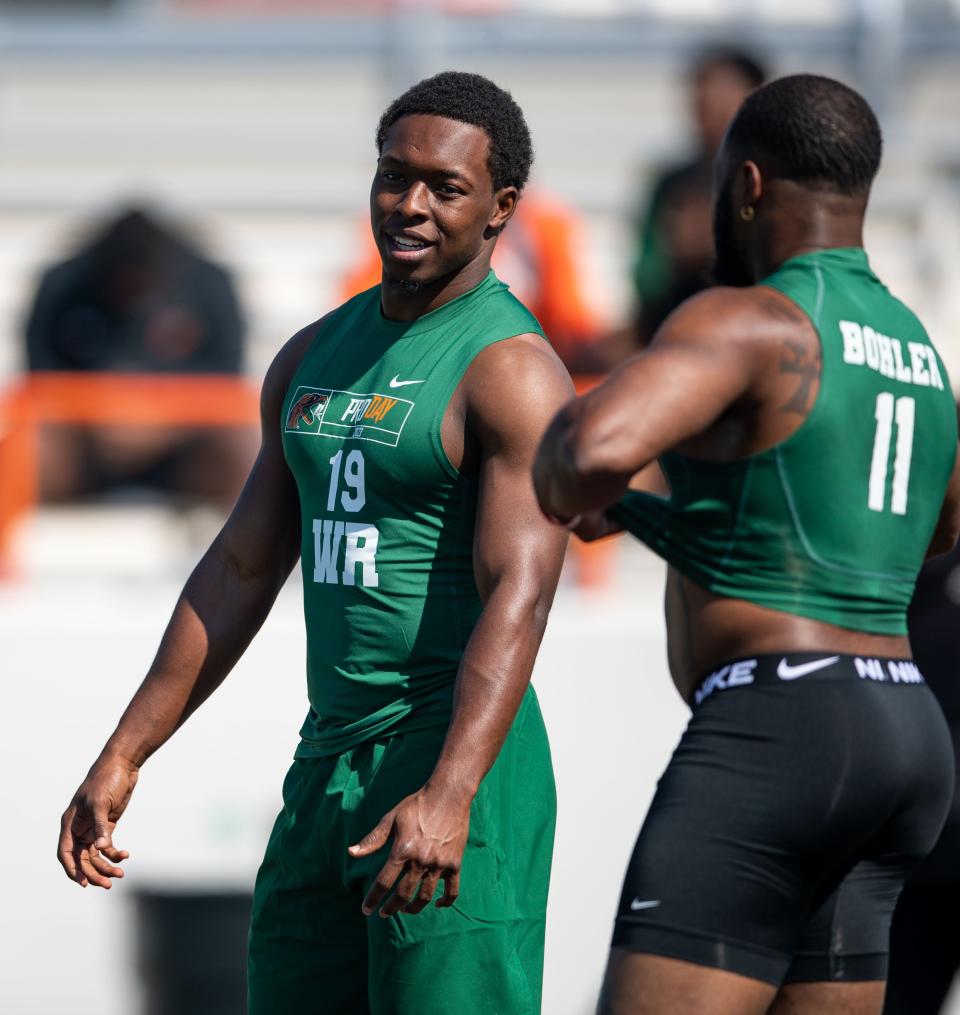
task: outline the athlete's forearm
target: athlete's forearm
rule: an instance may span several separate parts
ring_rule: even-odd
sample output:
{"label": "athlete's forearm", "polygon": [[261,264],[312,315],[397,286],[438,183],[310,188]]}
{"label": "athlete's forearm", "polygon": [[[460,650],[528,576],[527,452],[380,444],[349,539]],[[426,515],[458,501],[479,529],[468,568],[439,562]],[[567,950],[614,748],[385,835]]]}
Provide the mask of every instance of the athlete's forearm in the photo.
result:
{"label": "athlete's forearm", "polygon": [[465,650],[456,684],[452,719],[441,754],[428,783],[428,787],[472,797],[494,762],[512,725],[527,688],[546,624],[554,589],[532,593],[502,582],[490,596]]}
{"label": "athlete's forearm", "polygon": [[226,551],[223,539],[218,537],[190,576],[175,607],[156,656],[144,680],[125,711],[115,731],[104,748],[103,755],[120,756],[138,767],[161,746],[224,680],[263,623],[290,568],[278,567],[274,573],[243,575]]}

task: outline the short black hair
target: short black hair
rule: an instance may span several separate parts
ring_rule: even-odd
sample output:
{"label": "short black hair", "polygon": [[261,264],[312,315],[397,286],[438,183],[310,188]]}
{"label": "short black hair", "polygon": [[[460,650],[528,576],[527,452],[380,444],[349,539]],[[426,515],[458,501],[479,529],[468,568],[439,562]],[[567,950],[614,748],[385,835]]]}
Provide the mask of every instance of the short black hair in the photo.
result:
{"label": "short black hair", "polygon": [[725,46],[716,46],[700,51],[693,65],[693,76],[696,77],[713,68],[724,67],[732,70],[742,77],[751,89],[759,88],[766,80],[769,73],[757,57],[743,49]]}
{"label": "short black hair", "polygon": [[751,93],[745,100],[729,128],[727,142],[738,155],[756,159],[775,176],[844,195],[858,196],[867,193],[879,167],[882,153],[882,135],[876,116],[866,100],[853,89],[833,79],[809,74],[800,74],[777,79]]}
{"label": "short black hair", "polygon": [[430,114],[477,126],[485,131],[490,141],[489,167],[495,191],[508,185],[522,190],[528,179],[533,158],[532,140],[522,110],[509,93],[484,76],[459,71],[445,71],[415,84],[391,103],[380,119],[376,135],[377,150],[381,152],[387,132],[400,118],[410,115]]}

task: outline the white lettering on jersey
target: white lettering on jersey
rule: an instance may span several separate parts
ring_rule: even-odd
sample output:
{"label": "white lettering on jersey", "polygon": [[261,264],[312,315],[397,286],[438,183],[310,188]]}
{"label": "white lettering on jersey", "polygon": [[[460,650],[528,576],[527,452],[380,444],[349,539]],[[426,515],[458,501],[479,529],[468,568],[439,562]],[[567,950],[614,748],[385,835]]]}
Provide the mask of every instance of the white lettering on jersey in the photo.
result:
{"label": "white lettering on jersey", "polygon": [[379,532],[375,526],[361,523],[347,522],[346,527],[346,542],[345,561],[343,573],[343,585],[355,585],[357,565],[361,567],[361,583],[363,587],[375,588],[379,586],[379,577],[377,572],[375,559],[379,538]]}
{"label": "white lettering on jersey", "polygon": [[897,339],[891,339],[896,365],[896,379],[901,382],[910,383],[912,379],[910,369],[904,365],[901,342]]}
{"label": "white lettering on jersey", "polygon": [[932,347],[926,346],[921,346],[925,349],[930,373],[931,385],[940,390],[944,390],[944,383],[941,375],[939,369],[936,356]]}
{"label": "white lettering on jersey", "polygon": [[[376,556],[379,540],[379,532],[376,526],[367,523],[338,521],[327,518],[313,520],[312,528],[314,535],[314,564],[313,579],[315,583],[355,585],[358,565],[360,569],[360,586],[367,588],[379,587],[379,577],[376,567]],[[345,545],[342,571],[339,566],[341,543]]]}
{"label": "white lettering on jersey", "polygon": [[844,344],[844,352],[843,356],[844,362],[854,365],[862,365],[865,361],[862,328],[855,322],[841,320],[839,324]]}
{"label": "white lettering on jersey", "polygon": [[884,376],[891,378],[895,377],[895,366],[893,357],[892,340],[889,336],[878,334],[879,350],[879,372]]}
{"label": "white lettering on jersey", "polygon": [[341,422],[348,420],[356,424],[362,417],[371,403],[372,398],[351,398],[346,409],[341,417]]}
{"label": "white lettering on jersey", "polygon": [[865,352],[866,364],[870,369],[879,370],[880,366],[879,349],[879,342],[877,333],[869,326],[862,327],[862,333]]}
{"label": "white lettering on jersey", "polygon": [[901,340],[879,333],[872,327],[845,320],[839,322],[843,345],[843,362],[855,366],[865,366],[887,377],[919,386],[931,386],[943,391],[944,385],[933,347],[921,342],[907,342],[908,366],[904,360],[904,351]]}
{"label": "white lettering on jersey", "polygon": [[330,519],[314,519],[313,524],[315,561],[313,580],[317,583],[338,584],[339,580],[337,565],[340,545],[344,532],[344,522]]}
{"label": "white lettering on jersey", "polygon": [[926,347],[919,343],[909,342],[908,347],[910,358],[913,382],[918,385],[923,386],[930,386],[931,381],[929,372],[926,363]]}

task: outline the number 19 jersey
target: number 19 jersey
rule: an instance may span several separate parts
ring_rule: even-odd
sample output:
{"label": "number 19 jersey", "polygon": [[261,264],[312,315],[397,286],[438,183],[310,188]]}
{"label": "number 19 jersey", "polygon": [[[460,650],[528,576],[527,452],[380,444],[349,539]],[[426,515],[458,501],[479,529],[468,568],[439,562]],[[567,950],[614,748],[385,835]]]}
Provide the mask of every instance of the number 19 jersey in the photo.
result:
{"label": "number 19 jersey", "polygon": [[310,710],[301,732],[298,758],[334,755],[375,737],[449,723],[454,682],[463,651],[482,608],[473,572],[473,540],[478,484],[451,465],[441,443],[441,425],[449,400],[475,356],[488,345],[523,333],[543,334],[536,320],[492,273],[471,291],[412,322],[394,322],[382,316],[379,286],[355,297],[327,318],[293,378],[283,405],[283,451],[299,490],[302,530],[301,548]]}
{"label": "number 19 jersey", "polygon": [[785,294],[806,312],[818,333],[823,360],[816,404],[798,430],[775,448],[737,461],[715,464],[670,452],[661,459],[673,493],[668,501],[631,491],[610,513],[688,578],[712,592],[863,632],[891,635],[906,634],[906,610],[939,515],[957,451],[957,415],[945,368],[917,317],[879,282],[861,248],[838,248],[792,258],[761,283]]}

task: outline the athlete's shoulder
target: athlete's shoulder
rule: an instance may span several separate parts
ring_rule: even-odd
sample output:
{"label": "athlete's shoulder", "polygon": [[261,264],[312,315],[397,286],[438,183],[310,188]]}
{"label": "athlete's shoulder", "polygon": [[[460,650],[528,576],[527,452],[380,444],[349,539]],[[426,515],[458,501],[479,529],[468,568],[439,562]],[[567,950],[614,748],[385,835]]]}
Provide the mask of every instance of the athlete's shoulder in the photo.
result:
{"label": "athlete's shoulder", "polygon": [[810,328],[809,319],[800,306],[779,290],[761,284],[747,287],[716,286],[706,289],[688,299],[669,315],[653,337],[652,345],[675,343],[683,344],[722,343],[728,348],[731,344],[747,348],[779,344],[786,333],[795,332],[797,328]]}
{"label": "athlete's shoulder", "polygon": [[517,417],[515,406],[520,405],[527,407],[522,415],[526,415],[538,406],[551,406],[553,412],[574,395],[573,383],[567,370],[540,331],[518,334],[487,346],[474,359],[464,376],[464,391],[469,411],[482,419]]}
{"label": "athlete's shoulder", "polygon": [[514,334],[530,333],[545,337],[543,329],[535,315],[511,292],[507,284],[497,278],[497,285],[491,289],[489,297],[496,312],[496,318],[500,329],[515,329]]}
{"label": "athlete's shoulder", "polygon": [[339,306],[299,330],[284,344],[274,358],[267,373],[265,383],[274,383],[282,385],[284,392],[292,381],[297,370],[314,345],[334,330],[338,323],[346,319],[350,319],[368,311],[372,302],[379,297],[380,286],[378,285],[356,295]]}
{"label": "athlete's shoulder", "polygon": [[325,330],[339,310],[334,310],[305,326],[288,339],[274,357],[265,375],[261,394],[261,406],[273,408],[281,405],[298,369],[312,347]]}

